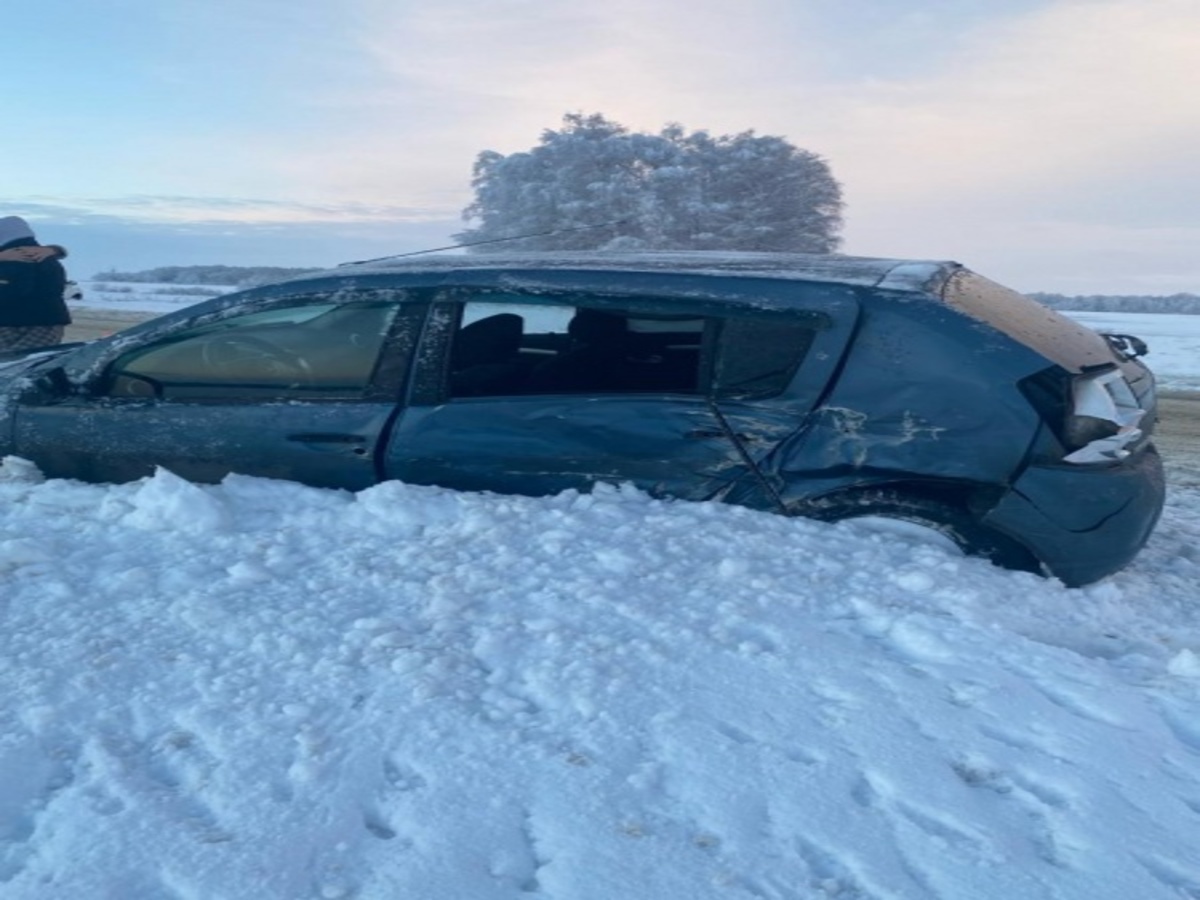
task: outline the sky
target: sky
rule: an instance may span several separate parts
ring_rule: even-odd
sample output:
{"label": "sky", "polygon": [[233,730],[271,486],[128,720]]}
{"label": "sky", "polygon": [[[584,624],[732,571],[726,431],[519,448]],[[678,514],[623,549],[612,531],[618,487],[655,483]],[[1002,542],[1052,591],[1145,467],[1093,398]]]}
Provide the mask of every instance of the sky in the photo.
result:
{"label": "sky", "polygon": [[599,112],[633,130],[655,132],[670,122],[719,135],[747,131],[780,136],[828,161],[846,200],[843,252],[860,255],[954,259],[1020,290],[1075,294],[1200,292],[1200,182],[1194,162],[1200,155],[1200,4],[1192,0],[669,0],[463,0],[434,4],[403,0],[336,0],[314,5],[272,0],[110,0],[42,0],[37,16],[10,20],[3,60],[9,122],[0,150],[0,213],[27,216],[42,240],[68,246],[74,275],[188,264],[319,266],[443,246],[464,226],[472,164],[481,151],[527,151],[568,112]]}

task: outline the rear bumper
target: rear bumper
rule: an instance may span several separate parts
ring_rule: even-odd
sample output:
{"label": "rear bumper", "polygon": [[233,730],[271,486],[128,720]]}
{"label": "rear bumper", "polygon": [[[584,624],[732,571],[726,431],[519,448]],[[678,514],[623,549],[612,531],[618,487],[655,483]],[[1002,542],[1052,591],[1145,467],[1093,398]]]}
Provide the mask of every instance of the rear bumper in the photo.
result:
{"label": "rear bumper", "polygon": [[1152,444],[1120,463],[1106,466],[1034,466],[1025,471],[1000,502],[982,519],[983,523],[1019,540],[1041,560],[1048,572],[1071,587],[1092,583],[1125,567],[1146,543],[1161,513],[1165,497],[1165,483],[1161,459]]}

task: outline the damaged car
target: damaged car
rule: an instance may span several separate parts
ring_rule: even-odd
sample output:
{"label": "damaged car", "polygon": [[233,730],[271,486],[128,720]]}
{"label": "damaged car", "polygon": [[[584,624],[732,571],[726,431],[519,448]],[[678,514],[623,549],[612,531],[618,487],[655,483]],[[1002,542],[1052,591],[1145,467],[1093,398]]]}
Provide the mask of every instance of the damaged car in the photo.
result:
{"label": "damaged car", "polygon": [[964,552],[1082,586],[1123,568],[1146,542],[1164,503],[1163,467],[1153,445],[1156,387],[1135,340],[1104,337],[956,263],[786,254],[454,254],[356,264],[215,298],[88,344],[53,348],[0,362],[0,454],[32,460],[49,476],[108,483],[143,478],[160,466],[194,481],[214,482],[233,472],[355,491],[388,479],[463,490],[542,495],[607,483],[628,483],[655,496],[724,503],[830,521],[867,516],[915,522],[950,537]]}

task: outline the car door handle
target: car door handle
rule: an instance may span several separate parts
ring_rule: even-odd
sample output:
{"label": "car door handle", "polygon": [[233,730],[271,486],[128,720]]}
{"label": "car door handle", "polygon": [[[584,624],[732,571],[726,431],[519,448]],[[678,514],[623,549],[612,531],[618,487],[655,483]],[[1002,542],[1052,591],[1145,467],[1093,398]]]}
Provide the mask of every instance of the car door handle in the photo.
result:
{"label": "car door handle", "polygon": [[349,444],[353,443],[362,444],[367,442],[367,438],[362,435],[338,433],[297,433],[287,435],[286,440],[307,443],[342,443]]}

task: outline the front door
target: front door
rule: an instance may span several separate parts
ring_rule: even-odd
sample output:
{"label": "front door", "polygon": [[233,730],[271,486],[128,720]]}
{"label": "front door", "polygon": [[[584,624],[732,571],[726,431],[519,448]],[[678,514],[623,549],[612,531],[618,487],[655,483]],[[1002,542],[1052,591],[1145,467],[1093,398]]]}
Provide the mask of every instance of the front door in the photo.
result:
{"label": "front door", "polygon": [[47,475],[99,482],[127,481],[150,475],[158,465],[193,481],[216,482],[231,472],[294,480],[321,487],[359,489],[377,482],[377,452],[396,411],[420,311],[382,302],[334,303],[320,299],[233,317],[153,338],[118,357],[84,393],[58,397],[33,395],[20,404],[15,417],[14,445],[18,453],[36,461]]}

